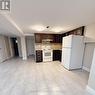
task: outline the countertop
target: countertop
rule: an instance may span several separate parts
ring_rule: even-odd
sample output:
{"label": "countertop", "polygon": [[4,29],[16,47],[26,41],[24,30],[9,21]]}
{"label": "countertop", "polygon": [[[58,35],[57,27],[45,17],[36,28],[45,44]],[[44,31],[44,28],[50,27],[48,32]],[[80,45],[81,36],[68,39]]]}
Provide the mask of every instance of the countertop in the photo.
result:
{"label": "countertop", "polygon": [[[50,43],[52,44],[48,44],[50,45],[52,50],[62,50],[62,44],[56,43]],[[44,50],[42,48],[43,44],[36,44],[35,46],[35,50]]]}

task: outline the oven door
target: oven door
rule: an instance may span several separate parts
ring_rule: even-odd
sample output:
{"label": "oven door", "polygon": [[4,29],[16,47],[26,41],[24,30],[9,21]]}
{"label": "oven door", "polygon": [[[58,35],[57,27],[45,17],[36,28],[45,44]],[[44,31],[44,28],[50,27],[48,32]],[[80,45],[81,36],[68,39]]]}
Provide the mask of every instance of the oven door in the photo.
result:
{"label": "oven door", "polygon": [[52,55],[53,56],[52,50],[43,50],[43,60],[44,62],[51,61],[52,61],[52,57],[53,59]]}

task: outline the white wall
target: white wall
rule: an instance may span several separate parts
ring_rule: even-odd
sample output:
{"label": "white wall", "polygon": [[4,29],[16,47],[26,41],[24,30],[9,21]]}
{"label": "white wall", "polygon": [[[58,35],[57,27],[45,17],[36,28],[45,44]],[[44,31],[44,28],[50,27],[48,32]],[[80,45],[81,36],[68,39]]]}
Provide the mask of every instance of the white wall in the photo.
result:
{"label": "white wall", "polygon": [[26,45],[26,41],[25,36],[22,36],[21,39],[21,45],[22,57],[23,60],[27,60],[27,54]]}
{"label": "white wall", "polygon": [[35,47],[34,43],[35,45],[34,36],[29,36],[27,37],[26,38],[26,42],[27,50],[27,54],[28,56],[36,54],[35,53],[35,49],[34,45]]}

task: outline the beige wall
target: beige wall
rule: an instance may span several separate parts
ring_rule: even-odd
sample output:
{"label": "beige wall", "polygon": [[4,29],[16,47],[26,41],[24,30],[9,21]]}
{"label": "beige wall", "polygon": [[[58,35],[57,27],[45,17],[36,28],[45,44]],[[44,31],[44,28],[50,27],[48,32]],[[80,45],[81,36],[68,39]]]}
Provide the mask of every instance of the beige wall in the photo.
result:
{"label": "beige wall", "polygon": [[95,95],[95,49],[94,52],[92,64],[90,74],[88,84],[89,89],[90,87],[89,91],[90,89],[91,93],[94,93],[91,95]]}
{"label": "beige wall", "polygon": [[1,61],[0,62],[2,62],[10,58],[11,58],[11,52],[10,48],[11,50],[10,45],[9,38],[6,36],[2,36],[1,34],[0,39],[0,49],[1,47],[0,52],[0,59]]}
{"label": "beige wall", "polygon": [[88,71],[90,71],[91,65],[92,63],[93,53],[95,46],[95,24],[91,24],[91,25],[86,26],[85,31],[85,37],[84,42],[86,43],[84,56],[83,65],[84,69]]}
{"label": "beige wall", "polygon": [[5,42],[7,55],[7,59],[11,57],[11,53],[10,48],[9,38],[7,37],[5,37]]}
{"label": "beige wall", "polygon": [[95,24],[91,24],[91,25],[86,26],[85,31],[85,42],[95,42]]}
{"label": "beige wall", "polygon": [[5,43],[4,36],[0,36],[0,49],[1,47],[0,52],[0,62],[2,62],[6,60],[7,58],[6,54],[7,56],[6,52]]}

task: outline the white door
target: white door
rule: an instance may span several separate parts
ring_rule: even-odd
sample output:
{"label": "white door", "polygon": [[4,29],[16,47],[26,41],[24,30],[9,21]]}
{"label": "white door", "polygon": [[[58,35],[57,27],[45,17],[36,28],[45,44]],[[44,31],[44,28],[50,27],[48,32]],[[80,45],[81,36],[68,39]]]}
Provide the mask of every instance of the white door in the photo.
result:
{"label": "white door", "polygon": [[95,43],[87,43],[85,47],[84,58],[83,63],[83,67],[87,68],[89,71],[90,71],[92,63],[93,55],[94,50],[95,46]]}
{"label": "white door", "polygon": [[0,37],[0,62],[2,62],[6,60],[7,58],[6,48],[4,38],[2,37]]}
{"label": "white door", "polygon": [[63,48],[62,51],[62,64],[65,68],[69,70],[70,68],[69,69],[70,65],[71,53],[71,49],[67,48]]}
{"label": "white door", "polygon": [[71,48],[72,46],[72,37],[74,36],[71,35],[69,36],[63,37],[63,41],[62,45],[63,49],[64,47],[67,48]]}
{"label": "white door", "polygon": [[2,40],[0,38],[0,64],[2,61]]}

